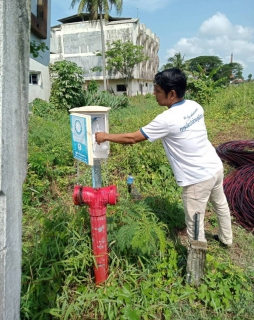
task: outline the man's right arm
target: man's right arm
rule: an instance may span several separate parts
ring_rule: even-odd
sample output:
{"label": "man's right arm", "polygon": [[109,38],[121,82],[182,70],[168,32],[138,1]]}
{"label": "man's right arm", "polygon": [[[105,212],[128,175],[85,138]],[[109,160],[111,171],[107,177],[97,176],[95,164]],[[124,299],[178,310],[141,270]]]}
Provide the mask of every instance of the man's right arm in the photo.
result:
{"label": "man's right arm", "polygon": [[104,142],[107,141],[122,144],[134,144],[143,141],[147,139],[141,132],[139,129],[138,131],[131,133],[114,134],[110,134],[105,132],[96,132],[95,135],[96,142],[99,144]]}

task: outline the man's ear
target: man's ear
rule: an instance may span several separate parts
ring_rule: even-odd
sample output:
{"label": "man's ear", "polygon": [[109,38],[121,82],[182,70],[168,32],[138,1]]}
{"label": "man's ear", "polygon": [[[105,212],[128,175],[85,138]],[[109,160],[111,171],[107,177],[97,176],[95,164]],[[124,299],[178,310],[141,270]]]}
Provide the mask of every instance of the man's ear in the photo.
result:
{"label": "man's ear", "polygon": [[173,100],[178,97],[177,96],[177,95],[175,90],[171,90],[169,93],[169,97],[172,101]]}

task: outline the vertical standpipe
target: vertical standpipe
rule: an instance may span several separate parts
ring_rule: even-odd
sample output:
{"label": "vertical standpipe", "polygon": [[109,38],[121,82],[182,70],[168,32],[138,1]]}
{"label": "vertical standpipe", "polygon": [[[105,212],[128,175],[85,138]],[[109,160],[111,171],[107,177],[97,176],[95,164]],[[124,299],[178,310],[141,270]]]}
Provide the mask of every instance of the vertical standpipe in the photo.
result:
{"label": "vertical standpipe", "polygon": [[94,272],[95,276],[95,283],[99,284],[107,280],[108,274],[108,251],[107,236],[106,213],[106,208],[108,204],[115,205],[118,200],[119,195],[117,193],[116,186],[112,185],[104,188],[96,189],[89,187],[75,186],[74,190],[73,197],[74,204],[79,205],[87,204],[89,207],[90,221],[91,225],[91,229],[92,247],[95,260]]}
{"label": "vertical standpipe", "polygon": [[73,196],[74,204],[78,205],[87,204],[89,207],[89,211],[91,227],[92,248],[95,259],[94,271],[96,285],[106,281],[108,275],[108,250],[107,237],[106,210],[107,204],[116,204],[118,195],[116,192],[116,186],[111,186],[102,188],[101,173],[101,166],[100,159],[108,158],[109,150],[109,142],[98,145],[95,140],[95,132],[108,132],[108,117],[109,107],[93,106],[86,107],[75,108],[70,110],[70,116],[72,139],[73,156],[78,160],[83,162],[92,167],[92,178],[93,188],[89,187],[75,186]]}

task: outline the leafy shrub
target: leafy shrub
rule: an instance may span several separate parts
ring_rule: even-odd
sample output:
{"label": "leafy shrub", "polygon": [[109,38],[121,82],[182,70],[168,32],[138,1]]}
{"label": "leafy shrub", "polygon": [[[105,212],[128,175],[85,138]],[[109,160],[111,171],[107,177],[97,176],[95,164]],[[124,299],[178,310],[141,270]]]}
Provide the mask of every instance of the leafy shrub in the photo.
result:
{"label": "leafy shrub", "polygon": [[150,93],[147,93],[144,97],[146,98],[144,99],[149,99],[154,98],[154,95]]}
{"label": "leafy shrub", "polygon": [[89,92],[97,92],[99,87],[99,83],[95,80],[93,79],[89,81],[87,89]]}
{"label": "leafy shrub", "polygon": [[246,277],[243,273],[242,269],[228,262],[224,262],[215,258],[210,255],[207,255],[207,264],[205,276],[203,282],[198,289],[198,298],[202,300],[206,305],[216,310],[230,310],[235,302],[237,304],[242,299],[246,300],[253,299],[253,294],[251,291],[251,286]]}
{"label": "leafy shrub", "polygon": [[51,103],[48,103],[47,101],[37,98],[32,102],[30,109],[31,107],[31,112],[35,115],[42,117],[52,117],[52,116],[56,110],[55,106]]}
{"label": "leafy shrub", "polygon": [[124,208],[122,208],[121,226],[119,230],[117,231],[116,236],[117,245],[121,251],[129,250],[133,253],[148,255],[154,254],[159,251],[163,254],[165,252],[166,242],[166,234],[165,232],[167,228],[166,224],[161,223],[151,210],[148,205],[143,202],[132,204],[125,204]]}
{"label": "leafy shrub", "polygon": [[213,78],[219,71],[220,67],[215,68],[211,71],[209,75],[207,76],[205,72],[200,65],[197,65],[199,71],[194,78],[192,78],[188,79],[187,87],[188,89],[186,96],[187,99],[192,99],[203,105],[207,104],[211,102],[213,97],[216,92],[219,92],[222,87],[222,83],[224,82],[226,78],[221,78],[218,80],[214,81]]}
{"label": "leafy shrub", "polygon": [[[68,114],[64,111],[58,109],[57,111],[44,117],[39,117],[35,115],[29,118],[29,132],[28,155],[28,173],[23,188],[23,203],[26,205],[32,205],[36,206],[46,201],[50,197],[55,197],[55,187],[53,191],[52,189],[57,179],[57,189],[66,188],[66,183],[64,180],[68,174],[72,175],[75,171],[73,164],[73,159],[71,145],[69,118]],[[44,105],[44,101],[40,105]],[[62,181],[59,180],[63,177]]]}
{"label": "leafy shrub", "polygon": [[50,66],[50,70],[52,85],[50,98],[50,102],[51,102],[60,109],[65,109],[69,110],[71,108],[82,106],[84,97],[83,85],[84,81],[83,76],[83,70],[76,63],[66,60],[56,62]]}

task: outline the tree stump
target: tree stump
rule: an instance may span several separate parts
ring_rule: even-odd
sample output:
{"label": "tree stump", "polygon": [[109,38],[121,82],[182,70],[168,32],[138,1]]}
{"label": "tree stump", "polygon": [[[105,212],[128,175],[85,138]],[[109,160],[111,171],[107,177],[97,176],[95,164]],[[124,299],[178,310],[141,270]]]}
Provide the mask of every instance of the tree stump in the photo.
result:
{"label": "tree stump", "polygon": [[195,240],[189,240],[188,254],[186,272],[187,273],[186,278],[186,282],[191,285],[198,286],[204,274],[205,263],[206,259],[207,244],[208,243]]}

